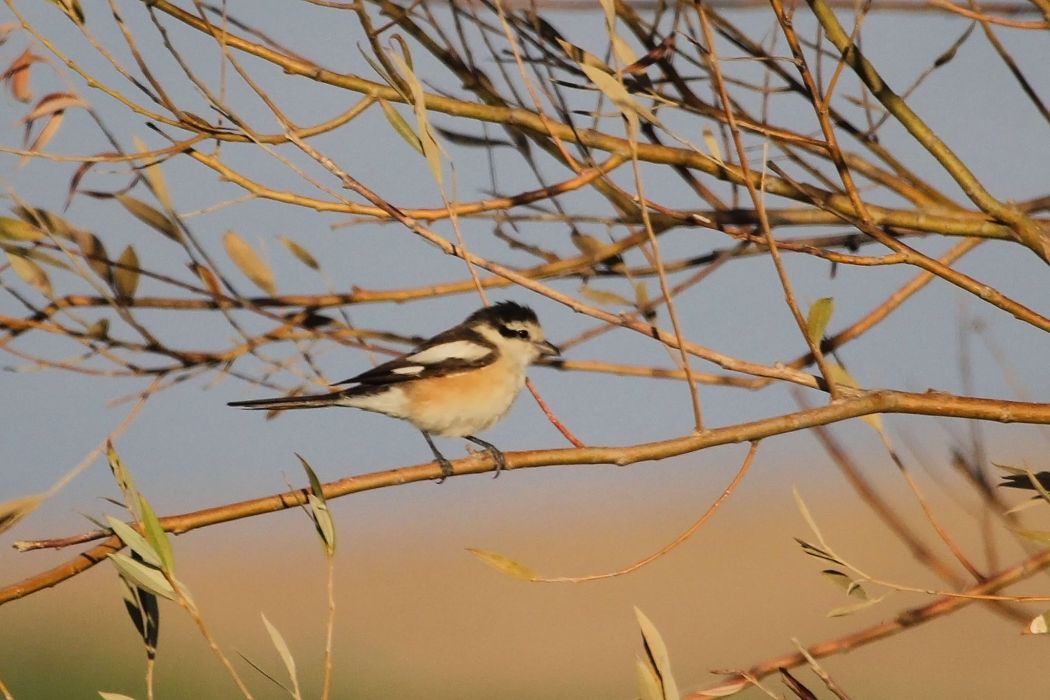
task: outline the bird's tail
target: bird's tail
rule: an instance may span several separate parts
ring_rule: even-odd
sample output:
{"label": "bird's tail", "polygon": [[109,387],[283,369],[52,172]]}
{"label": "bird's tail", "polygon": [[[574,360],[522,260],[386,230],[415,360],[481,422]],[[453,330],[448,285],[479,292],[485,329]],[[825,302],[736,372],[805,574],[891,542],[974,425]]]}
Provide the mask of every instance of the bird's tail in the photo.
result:
{"label": "bird's tail", "polygon": [[283,397],[229,402],[228,405],[253,410],[281,410],[315,408],[337,405],[345,396],[345,392],[334,392],[328,394],[297,396]]}

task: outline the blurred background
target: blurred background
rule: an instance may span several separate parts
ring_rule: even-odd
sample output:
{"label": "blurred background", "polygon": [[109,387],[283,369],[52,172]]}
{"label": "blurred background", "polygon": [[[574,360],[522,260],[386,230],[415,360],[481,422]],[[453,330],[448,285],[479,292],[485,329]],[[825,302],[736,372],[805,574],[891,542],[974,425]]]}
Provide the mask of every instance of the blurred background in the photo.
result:
{"label": "blurred background", "polygon": [[[636,698],[635,658],[643,653],[634,606],[654,621],[667,645],[680,690],[694,690],[803,645],[843,637],[930,602],[930,596],[865,585],[882,602],[841,618],[826,613],[855,601],[819,576],[827,563],[805,555],[793,538],[815,541],[791,494],[796,488],[835,551],[874,578],[913,587],[948,591],[856,494],[814,434],[796,432],[764,440],[744,481],[696,536],[631,575],[575,585],[531,583],[504,576],[468,554],[467,547],[498,552],[550,578],[615,571],[659,549],[696,520],[728,486],[748,450],[743,444],[628,466],[558,466],[400,485],[331,501],[337,533],[334,697]],[[215,39],[142,2],[85,5],[80,25],[56,3],[9,2],[1,12],[0,64],[10,66],[30,49],[32,100],[20,101],[13,72],[2,100],[0,172],[8,210],[25,205],[55,212],[101,239],[113,259],[130,244],[142,269],[161,270],[169,279],[142,275],[135,297],[195,297],[169,280],[202,287],[184,249],[117,203],[84,192],[116,192],[134,180],[128,162],[100,162],[79,171],[80,161],[31,155],[90,156],[121,149],[162,149],[186,134],[127,108],[118,96],[162,113],[103,54],[142,77],[121,30],[128,30],[153,77],[184,110],[231,129],[185,72],[209,85],[259,134],[282,133],[281,124],[225,60]],[[411,425],[343,409],[297,412],[272,419],[225,405],[350,377],[409,344],[457,323],[482,304],[469,286],[463,293],[320,309],[338,329],[375,329],[375,348],[335,331],[271,344],[222,364],[182,368],[171,354],[108,349],[140,367],[165,367],[163,383],[114,444],[157,513],[175,515],[304,485],[298,452],[324,481],[427,462],[431,453]],[[470,279],[465,265],[398,224],[256,197],[200,162],[181,154],[159,163],[174,209],[200,250],[245,299],[261,295],[222,244],[230,230],[252,247],[272,273],[277,296],[413,289]],[[865,54],[900,94],[921,79],[907,101],[999,199],[1025,203],[1046,195],[1047,117],[1025,94],[978,23],[928,6],[876,4],[861,26]],[[257,698],[287,695],[237,656],[284,677],[260,613],[282,631],[297,661],[304,697],[319,696],[326,612],[324,555],[307,515],[295,508],[174,537],[178,574]],[[99,346],[40,330],[15,334],[9,319],[31,317],[47,300],[9,265],[0,269],[3,336],[0,381],[0,501],[45,491],[89,454],[122,422],[156,374],[121,377]],[[864,387],[1041,401],[1049,391],[1046,334],[942,280],[934,281],[837,355]],[[122,603],[123,586],[112,566],[106,564],[0,608],[0,679],[16,699],[94,697],[102,690],[144,698],[144,651]],[[851,697],[1046,697],[1045,638],[1021,634],[1046,602],[1007,617],[979,604],[821,663]],[[1036,550],[1009,531],[957,468],[964,461],[994,484],[997,464],[1042,470],[1046,428],[887,415],[885,429],[941,524],[986,574],[1010,567]],[[675,297],[684,338],[727,355],[774,367],[807,352],[767,253],[733,259]],[[534,367],[530,377],[555,414],[587,445],[629,445],[687,435],[693,428],[689,389],[679,380]],[[334,3],[230,2],[215,8],[188,2],[178,5],[262,46],[383,85],[359,14]],[[442,207],[442,195],[426,163],[374,104],[346,124],[309,139],[311,145],[397,207]],[[78,548],[17,553],[13,541],[74,534],[95,527],[84,517],[125,516],[103,455],[13,529],[0,535],[0,585],[7,586],[75,557]],[[785,253],[786,270],[803,313],[821,297],[835,299],[829,336],[876,308],[919,271],[902,265],[834,267],[817,256]],[[535,169],[526,166],[521,147],[476,148],[441,134],[450,200],[469,201],[551,185],[574,175],[534,146]],[[236,689],[185,613],[162,601],[157,697],[236,697]],[[538,265],[537,255],[494,234],[497,229],[564,260],[580,254],[556,206],[507,209],[531,219],[463,218],[461,232],[471,253],[519,270]],[[938,536],[874,430],[856,419],[828,428],[881,497],[968,586],[974,584]],[[293,147],[201,142],[194,147],[274,190],[337,201],[351,196],[331,174]],[[165,345],[215,353],[274,327],[274,318],[249,309],[181,311],[142,307],[132,315]],[[718,27],[717,50],[738,108],[813,138],[821,137],[810,103],[796,93],[758,89],[770,75]],[[1042,314],[1049,313],[1044,262],[1021,244],[990,239],[954,267]],[[411,10],[415,21],[470,38],[480,68],[526,94],[494,7],[425,3]],[[236,54],[295,125],[315,125],[348,110],[363,94],[290,75],[265,60]],[[800,410],[791,385],[778,381],[760,390],[700,384],[706,427],[733,425]],[[616,329],[566,350],[565,359],[675,369],[680,356],[640,333]],[[640,282],[657,299],[657,278],[608,275],[597,273],[544,280],[552,290],[615,314],[632,312]],[[507,452],[569,446],[526,393],[503,422],[482,436]],[[477,102],[403,27],[389,27],[392,5],[365,7],[387,50],[404,37],[425,90]],[[611,62],[609,33],[601,7],[582,3],[543,8],[543,17],[567,40]],[[606,242],[637,232],[600,192],[585,187],[560,199],[581,231]],[[876,132],[878,141],[945,197],[966,203],[955,183],[892,118]],[[993,26],[1037,96],[1049,91],[1046,30]],[[604,323],[521,287],[487,291],[532,306],[558,345]],[[722,4],[712,10],[797,74],[770,8]],[[679,225],[660,236],[660,255],[669,262],[731,249],[738,241],[712,228]],[[659,39],[675,30],[681,53],[699,57],[697,13],[632,3]],[[641,168],[646,195],[682,211],[710,209],[666,164]],[[670,107],[659,114],[671,130],[738,161],[716,120]],[[623,137],[623,121],[595,91],[566,87],[581,124]],[[44,121],[25,118],[42,97],[75,93],[93,109],[71,106],[47,143],[34,145]],[[837,105],[859,124],[880,113],[848,68],[836,89]],[[83,327],[108,317],[110,336],[134,336],[132,326],[105,304],[69,313]],[[434,126],[507,141],[501,126],[438,115]],[[748,131],[748,154],[757,170],[766,158],[788,170],[799,165]],[[55,296],[96,293],[72,272],[48,269]],[[786,240],[857,232],[843,224],[777,228]],[[674,59],[704,98],[718,104],[703,64]],[[739,209],[752,207],[745,191],[700,173],[703,182]],[[960,239],[933,235],[905,239],[930,257],[941,256]],[[922,211],[923,207],[864,181],[871,203]],[[818,35],[812,13],[799,6],[793,25],[809,41]],[[319,271],[304,265],[278,237],[294,240],[319,262]],[[1004,4],[1000,15],[1037,25],[1043,15]],[[1044,595],[1047,579],[1041,573],[1008,593]],[[608,177],[628,194],[636,191],[629,163]],[[554,61],[529,44],[535,81]],[[517,29],[532,21],[524,5],[505,8]],[[820,697],[830,696],[810,670],[794,671]],[[650,264],[634,247],[623,255],[629,270]],[[467,455],[459,440],[439,441],[450,459]],[[455,244],[457,232],[443,219],[428,226]],[[1025,512],[1025,528],[1047,526],[1038,507]],[[131,194],[161,208],[141,182]],[[672,323],[661,305],[653,323],[668,331]],[[819,406],[827,396],[807,388],[805,401]],[[763,682],[781,696],[788,692],[773,675]],[[694,358],[697,372],[729,374]],[[836,9],[847,29],[855,17],[849,7]],[[806,207],[771,195],[770,207]],[[91,89],[76,69],[112,90]],[[672,286],[704,266],[676,271]],[[822,54],[825,83],[836,57]],[[415,130],[412,108],[395,107]],[[1027,497],[1006,492],[1004,508]],[[821,180],[799,168],[799,181]]]}

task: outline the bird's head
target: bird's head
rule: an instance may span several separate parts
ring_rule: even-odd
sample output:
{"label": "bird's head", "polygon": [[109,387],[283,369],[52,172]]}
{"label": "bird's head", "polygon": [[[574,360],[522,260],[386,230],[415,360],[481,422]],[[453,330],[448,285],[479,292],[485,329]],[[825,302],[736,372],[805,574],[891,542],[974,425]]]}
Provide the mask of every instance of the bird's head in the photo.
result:
{"label": "bird's head", "polygon": [[520,362],[523,366],[530,364],[542,356],[552,356],[560,354],[559,349],[548,341],[535,313],[528,307],[509,301],[503,301],[474,313],[467,320],[465,324],[495,345],[504,356]]}

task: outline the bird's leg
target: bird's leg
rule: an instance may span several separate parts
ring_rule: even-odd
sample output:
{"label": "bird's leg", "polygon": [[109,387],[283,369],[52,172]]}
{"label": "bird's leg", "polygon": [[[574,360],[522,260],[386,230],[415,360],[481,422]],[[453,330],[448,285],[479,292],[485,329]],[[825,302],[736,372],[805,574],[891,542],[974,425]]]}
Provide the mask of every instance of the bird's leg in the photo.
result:
{"label": "bird's leg", "polygon": [[451,463],[442,455],[435,445],[430,436],[427,432],[421,431],[424,437],[431,449],[442,472],[442,476],[438,483],[442,483],[449,476],[453,475],[453,471]]}
{"label": "bird's leg", "polygon": [[494,478],[498,477],[501,471],[508,468],[505,457],[500,450],[490,443],[470,435],[465,436],[466,439],[484,448],[491,456],[495,462],[496,466],[496,472]]}

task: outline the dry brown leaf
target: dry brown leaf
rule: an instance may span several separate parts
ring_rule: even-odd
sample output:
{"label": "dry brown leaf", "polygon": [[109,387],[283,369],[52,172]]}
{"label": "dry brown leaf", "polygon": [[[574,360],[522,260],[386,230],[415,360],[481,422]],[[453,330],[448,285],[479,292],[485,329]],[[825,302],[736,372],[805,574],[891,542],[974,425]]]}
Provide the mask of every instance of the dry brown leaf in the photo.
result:
{"label": "dry brown leaf", "polygon": [[[27,150],[34,152],[41,151],[49,142],[57,132],[61,125],[64,115],[64,111],[58,111],[51,115],[37,136],[28,147]],[[20,168],[33,157],[30,155],[25,155],[20,160],[18,167]],[[27,124],[26,137],[30,133],[31,124]]]}
{"label": "dry brown leaf", "polygon": [[172,240],[180,243],[182,238],[179,230],[167,215],[142,201],[129,195],[118,193],[115,197],[132,215]]}
{"label": "dry brown leaf", "polygon": [[12,268],[20,278],[28,284],[32,286],[50,299],[53,295],[53,290],[49,279],[45,271],[33,261],[27,258],[7,252],[7,256]]}
{"label": "dry brown leaf", "polygon": [[27,124],[35,120],[48,115],[63,111],[72,107],[86,107],[87,105],[80,97],[72,93],[58,92],[50,93],[39,100],[33,110],[23,117],[20,121]]}
{"label": "dry brown leaf", "polygon": [[33,63],[44,60],[41,56],[33,53],[31,49],[27,49],[16,58],[0,76],[0,80],[7,82],[9,90],[14,98],[21,102],[29,102],[33,96],[29,86],[30,68]]}
{"label": "dry brown leaf", "polygon": [[90,232],[82,231],[75,231],[72,238],[79,248],[89,267],[103,280],[108,283],[112,283],[112,272],[107,251],[99,238]]}
{"label": "dry brown leaf", "polygon": [[212,270],[198,263],[189,263],[188,266],[198,277],[212,295],[217,298],[222,296],[221,286],[218,278]]}
{"label": "dry brown leaf", "polygon": [[310,252],[294,241],[280,234],[277,238],[293,255],[305,265],[314,270],[318,270],[320,266],[318,262]]}
{"label": "dry brown leaf", "polygon": [[128,245],[124,250],[117,261],[119,265],[113,270],[113,287],[119,297],[124,298],[130,298],[134,296],[140,276],[139,262],[133,246]]}
{"label": "dry brown leaf", "polygon": [[37,241],[43,237],[43,232],[35,226],[22,220],[0,216],[0,238],[22,241]]}
{"label": "dry brown leaf", "polygon": [[223,238],[223,242],[228,255],[237,267],[257,286],[271,296],[276,295],[276,288],[272,272],[265,262],[251,246],[233,231],[227,231]]}

